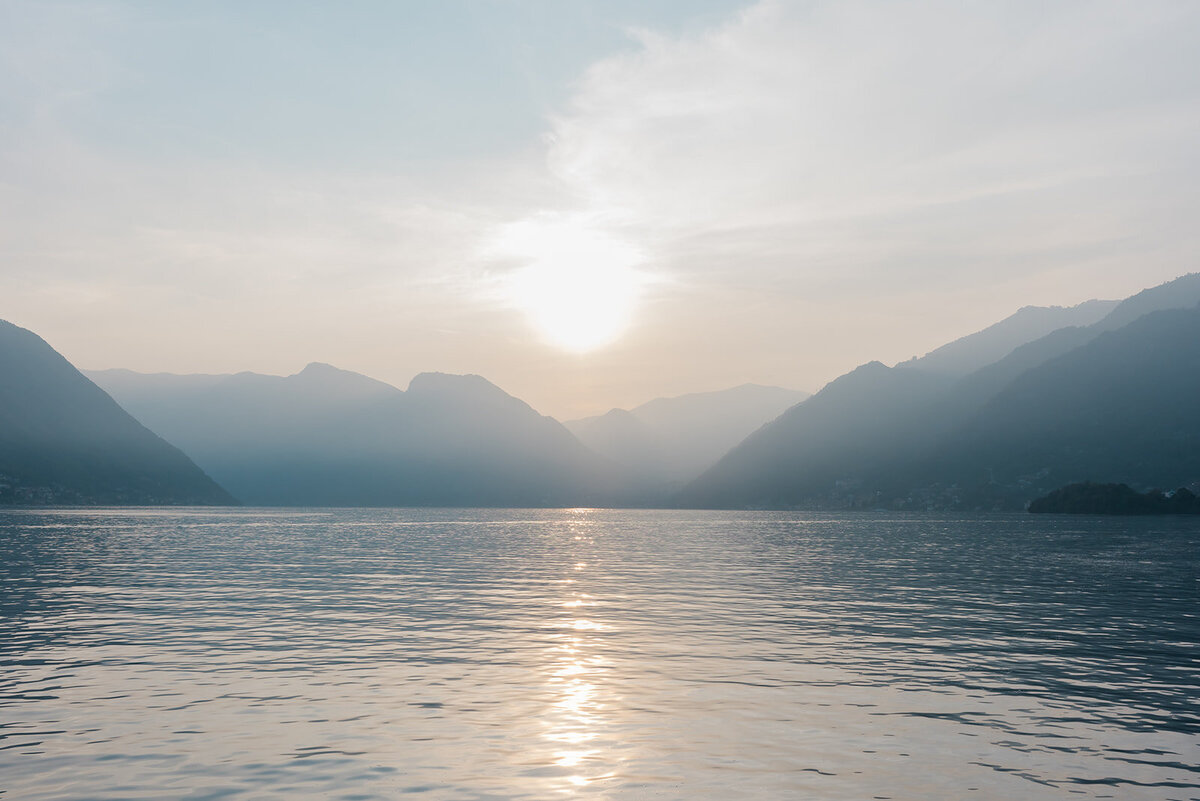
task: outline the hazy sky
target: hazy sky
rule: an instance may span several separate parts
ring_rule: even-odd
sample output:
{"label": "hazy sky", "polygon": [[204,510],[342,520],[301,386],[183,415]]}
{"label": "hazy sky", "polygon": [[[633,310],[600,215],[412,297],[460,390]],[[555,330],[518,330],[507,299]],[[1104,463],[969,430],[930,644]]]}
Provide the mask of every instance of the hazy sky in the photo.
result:
{"label": "hazy sky", "polygon": [[0,2],[0,317],[33,329],[80,367],[180,372],[292,372],[320,360],[404,386],[420,371],[477,372],[544,412],[566,418],[671,394],[757,382],[810,390],[866,360],[894,363],[982,327],[1027,304],[1072,304],[1094,297],[1120,297],[1200,266],[1200,2],[867,3],[598,0],[371,2]]}

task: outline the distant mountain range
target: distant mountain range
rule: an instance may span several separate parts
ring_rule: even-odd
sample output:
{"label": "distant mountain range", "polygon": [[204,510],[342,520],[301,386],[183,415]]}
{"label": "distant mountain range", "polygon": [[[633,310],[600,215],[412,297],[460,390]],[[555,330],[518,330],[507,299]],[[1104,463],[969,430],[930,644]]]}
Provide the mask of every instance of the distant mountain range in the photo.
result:
{"label": "distant mountain range", "polygon": [[0,320],[0,504],[230,504],[234,500],[196,466],[189,458],[140,424],[35,333]]}
{"label": "distant mountain range", "polygon": [[836,379],[815,395],[756,385],[668,398],[561,425],[480,377],[421,373],[404,389],[316,362],[293,376],[140,374],[118,369],[81,374],[34,333],[0,322],[0,503],[232,503],[298,506],[518,506],[595,505],[860,509],[1021,509],[1033,498],[1067,484],[1090,481],[1128,484],[1138,490],[1196,485],[1200,475],[1200,274],[1192,274],[1120,301],[1092,301],[1073,307],[1026,307],[997,324],[891,368],[872,361]]}
{"label": "distant mountain range", "polygon": [[686,480],[694,477],[745,436],[806,395],[788,390],[748,385],[730,390],[655,400],[634,409],[561,425],[479,377],[428,373],[415,376],[407,391],[325,364],[312,364],[294,376],[140,374],[125,370],[92,371],[87,375],[151,428],[178,445],[233,494],[246,503],[272,505],[659,505]]}
{"label": "distant mountain range", "polygon": [[655,399],[630,410],[614,409],[605,414],[566,422],[566,427],[589,448],[609,458],[643,487],[649,485],[664,491],[676,489],[698,476],[749,434],[808,396],[805,392],[752,384],[746,384],[726,390]]}
{"label": "distant mountain range", "polygon": [[[1200,479],[1200,275],[1192,274],[1121,301],[1093,324],[1058,328],[969,373],[922,369],[922,359],[889,368],[875,361],[836,380],[742,442],[675,499],[682,505],[737,507],[1020,509],[1032,498],[1067,483],[1089,480],[1175,487]],[[977,334],[932,353],[963,353],[983,340]]]}
{"label": "distant mountain range", "polygon": [[622,494],[622,479],[615,467],[580,444],[567,429],[480,377],[426,373],[414,377],[407,391],[329,365],[311,364],[298,374],[282,377],[247,373],[219,376],[144,375],[122,370],[90,372],[90,377],[151,428],[177,444],[235,496],[248,504],[335,506],[469,505],[530,506],[613,503]]}

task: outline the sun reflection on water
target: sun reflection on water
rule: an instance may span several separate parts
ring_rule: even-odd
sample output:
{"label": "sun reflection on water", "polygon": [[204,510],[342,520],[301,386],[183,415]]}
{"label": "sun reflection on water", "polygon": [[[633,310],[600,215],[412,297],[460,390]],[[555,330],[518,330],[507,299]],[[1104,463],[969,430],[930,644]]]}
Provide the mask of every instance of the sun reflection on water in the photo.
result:
{"label": "sun reflection on water", "polygon": [[[574,587],[584,576],[589,562],[581,560],[569,564],[568,574],[577,577],[562,580],[564,592],[554,603],[567,613],[553,624],[559,631],[556,645],[549,651],[548,682],[553,700],[545,718],[545,738],[551,745],[550,757],[553,765],[564,770],[562,792],[571,795],[596,781],[613,776],[612,766],[606,763],[607,750],[602,744],[607,718],[615,701],[602,679],[609,667],[602,653],[601,634],[613,630],[611,625],[596,619],[595,609],[602,605],[598,599]],[[595,543],[586,530],[586,520],[580,520],[572,527],[569,547],[581,549]],[[580,519],[588,513],[580,509]]]}

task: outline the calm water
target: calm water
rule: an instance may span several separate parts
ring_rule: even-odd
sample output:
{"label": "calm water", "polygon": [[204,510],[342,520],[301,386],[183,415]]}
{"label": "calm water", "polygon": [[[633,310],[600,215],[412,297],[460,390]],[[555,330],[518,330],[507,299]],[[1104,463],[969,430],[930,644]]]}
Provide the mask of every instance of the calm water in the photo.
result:
{"label": "calm water", "polygon": [[1200,787],[1200,523],[1175,520],[830,516],[767,513],[439,510],[300,511],[109,510],[0,512],[0,799],[395,799],[409,794],[431,799],[1197,799]]}

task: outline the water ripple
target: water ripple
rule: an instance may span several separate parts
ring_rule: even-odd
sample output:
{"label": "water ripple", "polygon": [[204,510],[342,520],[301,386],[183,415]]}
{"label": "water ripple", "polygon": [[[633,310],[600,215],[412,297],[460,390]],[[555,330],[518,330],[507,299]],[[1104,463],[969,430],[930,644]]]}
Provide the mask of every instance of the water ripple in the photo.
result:
{"label": "water ripple", "polygon": [[1194,799],[1200,796],[1200,537],[1194,521],[559,510],[115,510],[5,511],[0,523],[0,796],[25,801],[147,799],[390,799],[409,794],[432,799],[660,798],[701,799],[1026,798]]}

